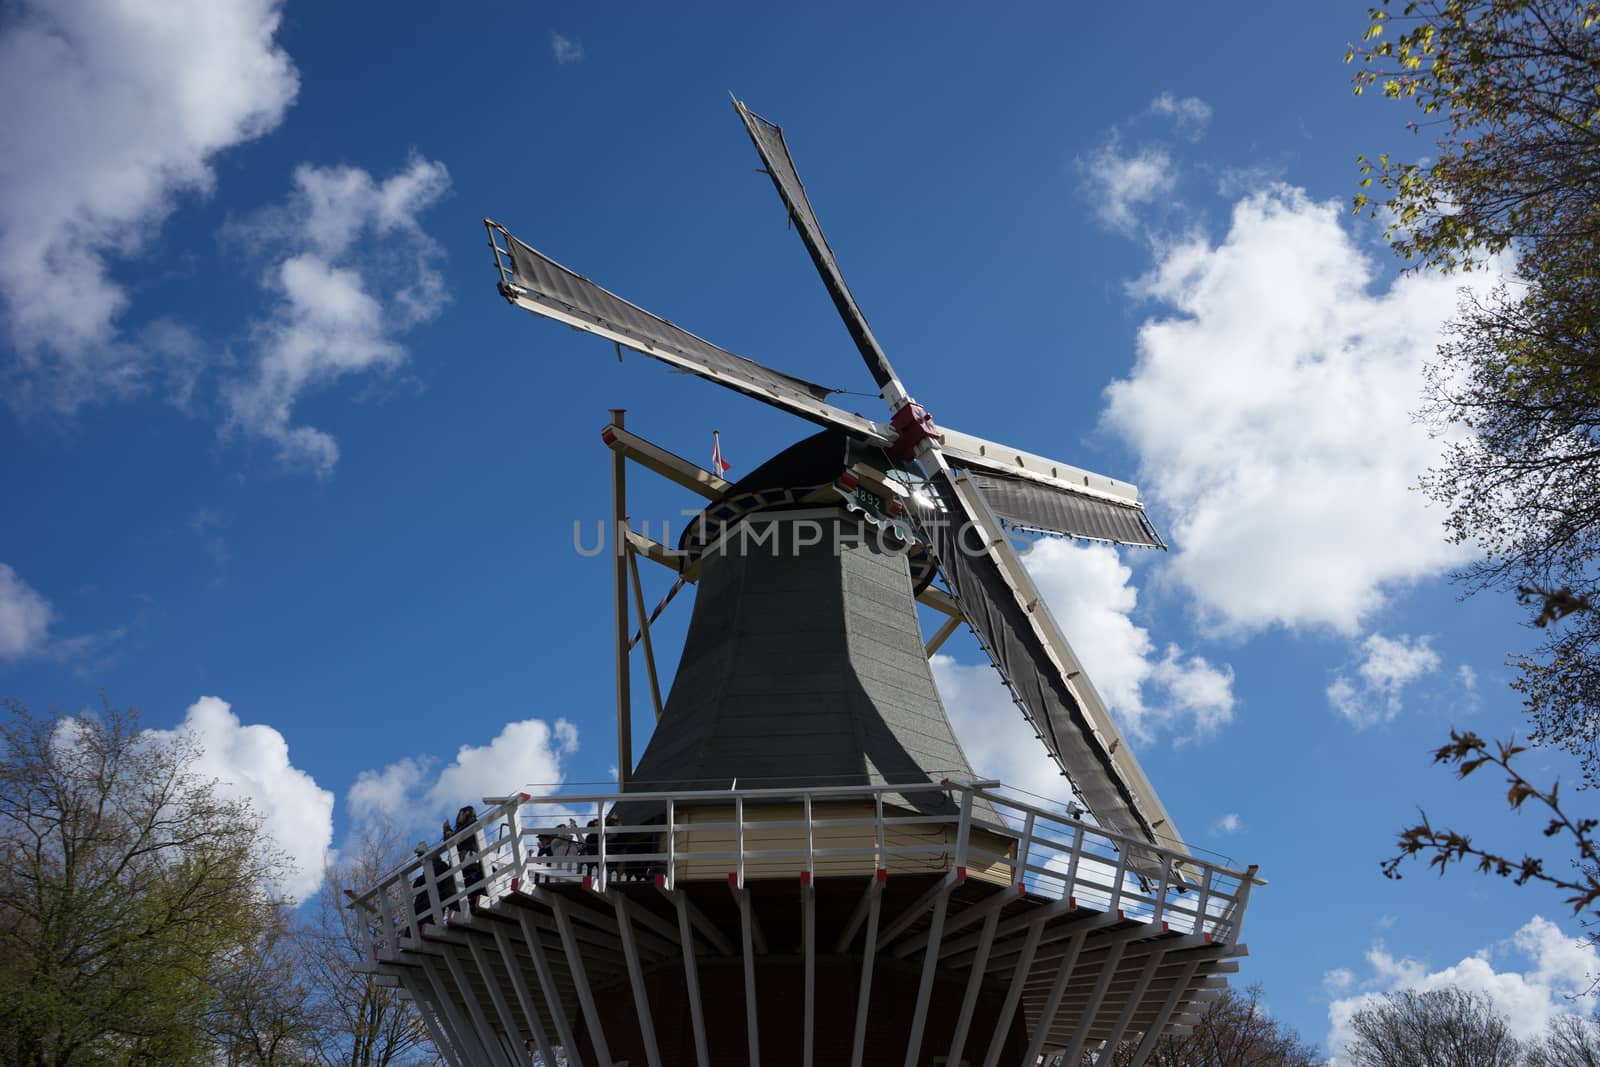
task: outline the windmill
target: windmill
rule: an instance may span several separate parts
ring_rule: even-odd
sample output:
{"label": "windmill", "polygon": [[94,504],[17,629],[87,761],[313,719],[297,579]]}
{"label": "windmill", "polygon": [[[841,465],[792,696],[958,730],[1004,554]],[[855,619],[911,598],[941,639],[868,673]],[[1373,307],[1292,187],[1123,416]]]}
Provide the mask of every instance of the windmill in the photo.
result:
{"label": "windmill", "polygon": [[[935,424],[892,366],[840,272],[778,126],[733,104],[888,410],[884,422],[830,404],[831,390],[726,351],[607,291],[485,220],[505,300],[818,424],[822,429],[732,483],[632,434],[617,412],[602,436],[613,452],[618,638],[619,791],[608,795],[494,798],[486,816],[357,898],[375,920],[374,969],[409,992],[446,1054],[459,1063],[525,1064],[532,1053],[587,1063],[1031,1063],[1050,1053],[1075,1066],[1087,1051],[1133,1040],[1136,1063],[1225,983],[1255,873],[1192,856],[1022,564],[1007,529],[1164,548],[1132,485]],[[969,625],[1083,808],[1025,800],[973,773],[947,719],[926,661],[962,621]],[[681,660],[665,703],[660,697],[636,560],[643,555],[698,587]],[[651,541],[625,525],[625,462],[634,461],[709,500],[675,547]],[[649,670],[657,727],[636,766],[631,753],[628,680],[630,590]],[[473,883],[459,847],[497,829],[491,873]],[[916,602],[944,611],[947,621],[924,643]],[[560,819],[575,806],[594,813],[590,828],[573,834]]]}

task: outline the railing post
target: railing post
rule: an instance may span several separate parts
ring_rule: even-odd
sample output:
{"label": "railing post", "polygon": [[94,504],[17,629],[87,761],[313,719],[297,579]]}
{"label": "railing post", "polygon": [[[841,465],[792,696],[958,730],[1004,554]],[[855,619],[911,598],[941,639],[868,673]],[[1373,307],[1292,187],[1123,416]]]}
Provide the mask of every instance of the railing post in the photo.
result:
{"label": "railing post", "polygon": [[675,799],[669,797],[667,803],[667,835],[666,888],[671,890],[676,888],[675,868],[676,848]]}
{"label": "railing post", "polygon": [[604,800],[597,802],[598,813],[598,847],[597,866],[594,878],[594,885],[603,891],[607,884],[607,857],[608,851]]}
{"label": "railing post", "polygon": [[1172,862],[1170,855],[1163,853],[1162,857],[1160,882],[1157,890],[1151,923],[1157,926],[1161,923],[1166,901],[1166,895],[1170,881],[1170,874]]}
{"label": "railing post", "polygon": [[1242,922],[1242,917],[1253,887],[1258,865],[1250,865],[1246,870],[1233,899],[1220,918],[1218,927],[1227,926],[1224,938],[1230,942],[1234,940],[1237,928]]}
{"label": "railing post", "polygon": [[736,820],[736,866],[737,886],[742,889],[745,884],[744,814],[744,803],[742,795],[735,798]]}
{"label": "railing post", "polygon": [[1128,848],[1125,843],[1119,850],[1119,856],[1114,877],[1114,884],[1109,909],[1112,912],[1120,910],[1121,899],[1124,883],[1126,879]]}
{"label": "railing post", "polygon": [[806,845],[806,871],[809,878],[814,878],[814,847],[812,795],[808,792],[803,797]]}
{"label": "railing post", "polygon": [[380,945],[387,940],[389,948],[395,948],[396,928],[391,905],[389,892],[381,887],[378,894],[379,912],[382,935],[375,935],[373,939],[374,957],[375,959]]}
{"label": "railing post", "polygon": [[973,789],[963,788],[955,846],[954,866],[958,869],[966,868],[970,823],[973,804]]}
{"label": "railing post", "polygon": [[1075,896],[1073,889],[1082,852],[1084,833],[1084,827],[1082,823],[1078,823],[1075,828],[1071,853],[1066,878],[1064,897]]}
{"label": "railing post", "polygon": [[428,919],[437,926],[443,923],[443,910],[434,862],[425,854],[422,858],[424,881],[429,903]]}
{"label": "railing post", "polygon": [[1015,884],[1025,882],[1026,878],[1027,860],[1028,854],[1031,849],[1031,841],[1034,830],[1036,817],[1035,812],[1029,811],[1026,816],[1022,835],[1018,842],[1013,864],[1011,882]]}
{"label": "railing post", "polygon": [[[1195,934],[1207,934],[1205,927],[1209,917],[1208,912],[1214,874],[1214,869],[1208,865],[1205,869],[1197,910]],[[1212,923],[1214,932],[1216,924]]]}
{"label": "railing post", "polygon": [[887,869],[887,857],[885,853],[885,836],[883,802],[883,792],[877,789],[874,793],[875,807],[875,870]]}
{"label": "railing post", "polygon": [[507,814],[507,824],[512,855],[512,876],[518,887],[528,878],[525,868],[525,857],[522,842],[520,811],[522,800],[519,796],[510,802]]}

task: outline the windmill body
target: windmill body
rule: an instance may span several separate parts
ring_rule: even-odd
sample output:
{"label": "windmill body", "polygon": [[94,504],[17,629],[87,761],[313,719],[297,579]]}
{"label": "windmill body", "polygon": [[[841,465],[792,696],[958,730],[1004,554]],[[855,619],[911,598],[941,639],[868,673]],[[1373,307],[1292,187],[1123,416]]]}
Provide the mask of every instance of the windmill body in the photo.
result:
{"label": "windmill body", "polygon": [[[456,1064],[594,1063],[599,1064],[1033,1064],[1049,1054],[1075,1065],[1087,1051],[1126,1043],[1140,1063],[1163,1032],[1186,1024],[1235,970],[1240,926],[1255,874],[1191,856],[1014,552],[1007,528],[1160,547],[1131,485],[939,426],[907,393],[840,275],[778,128],[734,104],[890,411],[884,424],[830,405],[829,390],[730,353],[624,301],[487,222],[507,301],[590,332],[823,426],[734,484],[633,436],[616,421],[603,434],[613,453],[616,515],[625,516],[623,464],[633,460],[708,499],[677,545],[661,545],[618,524],[619,730],[626,739],[630,582],[658,723],[637,765],[623,743],[617,791],[606,795],[499,796],[478,823],[369,888],[353,903],[371,916],[374,970],[415,1000],[439,1047]],[[1076,798],[1071,805],[1021,797],[975,774],[951,728],[927,661],[958,623],[970,625]],[[638,568],[640,557],[665,566],[696,592],[684,648],[664,702],[659,693]],[[489,836],[486,876],[472,882],[459,846]],[[925,641],[917,602],[943,610],[950,620]]]}

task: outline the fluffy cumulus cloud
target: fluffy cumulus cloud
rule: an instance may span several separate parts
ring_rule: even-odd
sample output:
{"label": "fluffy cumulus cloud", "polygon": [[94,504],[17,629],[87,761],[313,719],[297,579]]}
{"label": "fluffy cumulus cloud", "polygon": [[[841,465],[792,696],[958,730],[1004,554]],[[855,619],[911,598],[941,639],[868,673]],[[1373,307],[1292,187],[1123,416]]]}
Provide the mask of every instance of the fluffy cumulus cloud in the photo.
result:
{"label": "fluffy cumulus cloud", "polygon": [[[1231,720],[1234,706],[1232,669],[1183,652],[1177,645],[1158,646],[1148,631],[1131,620],[1139,592],[1131,582],[1132,572],[1111,547],[1048,539],[1036,542],[1022,558],[1087,674],[1121,726],[1133,737],[1147,740],[1164,731],[1192,736],[1211,733]],[[964,665],[942,654],[931,662],[942,697],[970,761],[979,773],[999,775],[1010,784],[1047,797],[1061,794],[1061,778],[991,667]]]}
{"label": "fluffy cumulus cloud", "polygon": [[578,729],[567,720],[528,719],[509,723],[485,746],[462,745],[451,762],[436,773],[437,761],[426,755],[402,759],[379,769],[362,772],[346,796],[350,814],[357,823],[388,822],[402,829],[430,828],[442,815],[451,817],[464,804],[477,805],[484,796],[507,795],[528,785],[555,786],[565,779],[561,761],[578,749]]}
{"label": "fluffy cumulus cloud", "polygon": [[275,728],[262,724],[243,724],[226,701],[207,695],[191,705],[178,729],[192,734],[202,751],[193,771],[218,782],[226,794],[248,800],[262,818],[265,828],[294,865],[279,881],[280,891],[301,900],[322,886],[325,856],[332,841],[334,794],[319,787],[312,777],[292,764],[286,739]]}
{"label": "fluffy cumulus cloud", "polygon": [[1162,92],[1151,102],[1150,109],[1151,113],[1171,121],[1178,131],[1192,140],[1198,140],[1203,134],[1213,114],[1211,106],[1197,97],[1179,97],[1170,92]]}
{"label": "fluffy cumulus cloud", "polygon": [[274,129],[297,93],[297,74],[289,57],[273,43],[280,19],[280,0],[167,0],[153,4],[115,3],[108,0],[21,0],[8,11],[0,41],[0,97],[14,104],[0,112],[0,313],[14,352],[0,368],[0,390],[14,408],[70,411],[88,402],[137,390],[145,384],[162,351],[118,336],[117,321],[130,303],[126,289],[113,277],[113,259],[134,254],[148,243],[181,194],[209,192],[214,182],[212,161],[219,152]]}
{"label": "fluffy cumulus cloud", "polygon": [[1137,209],[1165,198],[1175,189],[1178,173],[1170,154],[1162,147],[1150,145],[1134,148],[1125,145],[1119,131],[1113,130],[1102,144],[1076,161],[1083,194],[1097,217],[1108,228],[1124,233],[1131,233],[1138,227]]}
{"label": "fluffy cumulus cloud", "polygon": [[1362,1007],[1380,1000],[1383,993],[1409,989],[1423,992],[1453,986],[1483,994],[1503,1018],[1515,1037],[1526,1039],[1541,1036],[1558,1016],[1582,1013],[1585,1001],[1581,996],[1600,972],[1600,953],[1584,940],[1568,936],[1552,922],[1536,915],[1509,938],[1453,965],[1432,971],[1424,961],[1391,955],[1381,944],[1371,949],[1366,957],[1371,973],[1364,981],[1344,967],[1326,973],[1323,986],[1330,992],[1328,1045],[1337,1057],[1352,1034],[1350,1021]]}
{"label": "fluffy cumulus cloud", "polygon": [[1233,834],[1239,832],[1243,829],[1243,821],[1238,813],[1227,813],[1218,818],[1213,825],[1213,832],[1219,834]]}
{"label": "fluffy cumulus cloud", "polygon": [[0,660],[17,659],[40,653],[46,648],[53,610],[49,602],[25,581],[8,565],[0,562]]}
{"label": "fluffy cumulus cloud", "polygon": [[1354,681],[1346,671],[1338,672],[1326,692],[1330,707],[1359,728],[1394,720],[1401,710],[1404,690],[1420,678],[1438,671],[1442,660],[1432,648],[1430,635],[1422,635],[1414,638],[1403,634],[1393,639],[1374,632],[1360,643]]}
{"label": "fluffy cumulus cloud", "polygon": [[274,254],[261,282],[275,300],[271,312],[253,327],[254,360],[250,374],[226,390],[230,427],[273,441],[283,461],[328,475],[338,459],[338,446],[329,433],[293,422],[293,406],[304,391],[359,372],[392,369],[407,358],[397,336],[436,315],[447,299],[443,279],[434,265],[442,250],[422,229],[417,217],[448,192],[450,178],[443,164],[414,156],[402,170],[380,181],[361,168],[302,166],[295,171],[293,192],[286,205],[270,209],[231,229],[239,242]]}
{"label": "fluffy cumulus cloud", "polygon": [[1374,265],[1344,230],[1339,203],[1312,201],[1300,190],[1279,186],[1238,201],[1226,236],[1217,244],[1198,238],[1167,246],[1135,292],[1172,310],[1141,325],[1133,373],[1109,386],[1104,421],[1138,450],[1144,486],[1168,520],[1173,545],[1169,572],[1192,594],[1208,621],[1239,632],[1275,625],[1321,625],[1352,635],[1392,589],[1445,571],[1462,557],[1442,536],[1440,520],[1414,486],[1417,475],[1438,459],[1440,444],[1410,417],[1419,402],[1421,365],[1434,353],[1442,323],[1454,313],[1458,280],[1410,274],[1374,292]]}

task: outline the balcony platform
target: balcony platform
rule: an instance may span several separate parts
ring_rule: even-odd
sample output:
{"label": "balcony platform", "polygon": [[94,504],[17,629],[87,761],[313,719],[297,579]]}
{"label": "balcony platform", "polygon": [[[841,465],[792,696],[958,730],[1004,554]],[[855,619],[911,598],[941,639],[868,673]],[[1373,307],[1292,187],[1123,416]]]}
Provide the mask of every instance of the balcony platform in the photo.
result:
{"label": "balcony platform", "polygon": [[[460,856],[446,845],[437,875],[433,854],[408,864],[356,898],[374,935],[371,969],[397,983],[416,1002],[442,1050],[455,1065],[527,1065],[536,1051],[551,1063],[559,1045],[573,1064],[630,1064],[1032,1064],[1039,1055],[1137,1040],[1144,1053],[1162,1032],[1185,1026],[1220,989],[1245,951],[1237,936],[1255,874],[1118,838],[1077,819],[1008,796],[993,783],[928,785],[508,798],[456,838],[487,833],[486,877],[468,892],[459,882]],[[638,809],[637,800],[660,801],[661,821],[596,828],[593,854],[538,856],[538,846],[577,812]],[[913,809],[902,805],[908,792],[926,792]]]}

